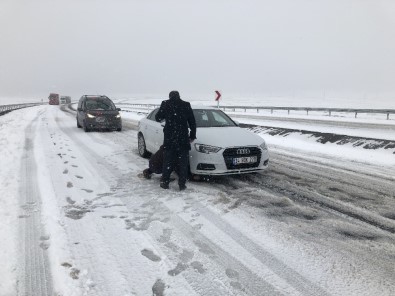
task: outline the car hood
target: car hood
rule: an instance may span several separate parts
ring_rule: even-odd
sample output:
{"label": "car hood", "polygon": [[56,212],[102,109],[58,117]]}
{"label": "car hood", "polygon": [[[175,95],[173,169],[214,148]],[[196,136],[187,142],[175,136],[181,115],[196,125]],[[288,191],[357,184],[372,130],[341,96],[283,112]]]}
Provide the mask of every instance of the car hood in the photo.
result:
{"label": "car hood", "polygon": [[95,116],[106,115],[118,115],[119,113],[119,111],[115,110],[90,110],[86,112]]}
{"label": "car hood", "polygon": [[227,147],[244,146],[257,146],[261,145],[265,141],[261,137],[251,132],[246,130],[239,127],[212,127],[210,128],[197,128],[197,138],[194,143],[204,144],[223,148]]}

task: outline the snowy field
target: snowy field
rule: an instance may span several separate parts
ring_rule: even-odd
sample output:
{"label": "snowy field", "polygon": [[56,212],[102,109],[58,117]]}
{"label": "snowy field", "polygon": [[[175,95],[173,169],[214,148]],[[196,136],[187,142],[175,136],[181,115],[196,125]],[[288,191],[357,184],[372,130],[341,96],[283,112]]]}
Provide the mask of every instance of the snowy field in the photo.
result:
{"label": "snowy field", "polygon": [[[166,193],[159,186],[159,175],[148,181],[136,177],[148,164],[137,153],[137,121],[145,115],[126,108],[125,103],[160,103],[160,99],[114,99],[121,109],[125,129],[121,132],[98,132],[86,133],[76,127],[74,111],[66,107],[42,106],[17,110],[0,117],[0,143],[2,150],[2,165],[0,169],[0,236],[3,242],[0,254],[0,295],[41,295],[338,295],[394,295],[395,217],[395,148],[366,149],[361,145],[318,142],[312,135],[295,132],[270,135],[266,127],[338,134],[393,141],[395,117],[387,121],[383,115],[361,116],[356,119],[343,114],[331,118],[326,115],[248,114],[241,112],[228,112],[239,123],[257,125],[253,130],[268,142],[271,163],[267,172],[248,176],[219,178],[206,182],[189,182],[187,192],[178,192],[174,183]],[[306,99],[298,106],[311,107],[395,108],[393,100],[377,101],[374,106],[362,101],[345,104],[344,100],[315,103]],[[294,106],[291,99],[280,101],[276,105],[274,100],[229,100],[229,105],[251,105]],[[213,105],[213,101],[190,100],[194,103]],[[4,99],[0,103],[15,103]]]}
{"label": "snowy field", "polygon": [[[362,96],[335,97],[329,96],[281,96],[259,95],[244,96],[242,95],[229,95],[222,92],[222,96],[220,100],[220,105],[258,106],[293,107],[349,108],[360,109],[395,109],[395,98],[390,96],[385,97],[381,96],[374,97],[361,95]],[[122,102],[149,104],[160,104],[161,101],[168,98],[168,93],[161,94],[145,94],[127,95],[105,94],[115,101]],[[180,92],[181,98],[190,102],[207,105],[216,105],[214,92],[203,94],[191,94],[185,93],[181,90]],[[0,97],[0,104],[8,104],[25,103],[47,101],[47,97],[32,96],[30,97]],[[72,95],[72,101],[78,101],[82,94]]]}

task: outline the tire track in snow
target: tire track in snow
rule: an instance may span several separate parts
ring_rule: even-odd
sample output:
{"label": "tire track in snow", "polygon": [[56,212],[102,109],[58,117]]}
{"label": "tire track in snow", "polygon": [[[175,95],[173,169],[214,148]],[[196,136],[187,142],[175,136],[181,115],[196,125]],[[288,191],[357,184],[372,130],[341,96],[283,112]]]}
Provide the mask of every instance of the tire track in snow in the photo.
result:
{"label": "tire track in snow", "polygon": [[[206,211],[203,214],[213,226],[226,233],[237,244],[255,257],[269,270],[265,275],[270,275],[272,280],[277,279],[277,285],[282,281],[288,283],[281,290],[289,290],[296,294],[309,295],[327,295],[326,291],[302,276],[256,244],[252,244],[250,240],[220,218],[214,218],[215,214]],[[170,217],[168,224],[181,233],[186,240],[190,242],[194,242],[195,246],[200,247],[196,244],[197,240],[201,245],[210,246],[218,255],[210,260],[220,267],[235,266],[240,275],[239,281],[248,292],[247,295],[259,295],[263,291],[272,295],[281,293],[277,288],[256,274],[241,262],[201,233],[200,233],[189,224],[173,212],[166,204],[159,200],[155,200],[156,205],[161,212],[167,213]],[[116,187],[120,189],[125,189],[126,184],[130,183],[130,179],[123,176],[112,163],[107,163],[99,155],[88,146],[77,139],[73,139],[78,143],[80,147],[84,147],[84,151],[90,151],[87,155],[93,159],[102,159],[97,165],[100,167],[101,175],[107,173],[109,177],[119,180],[120,184]],[[208,293],[211,295],[222,295],[223,290],[218,290],[211,279],[216,278],[220,278],[224,276],[217,273],[211,275],[207,280],[201,283],[196,283],[195,278],[187,274],[184,275],[190,285],[204,294]],[[134,197],[133,201],[130,200],[129,195],[117,195],[118,198],[122,199],[131,213],[135,209],[138,198]],[[129,188],[138,196],[136,188]],[[159,197],[161,191],[157,188]],[[239,240],[240,234],[244,240]],[[117,133],[114,137],[121,137]],[[203,209],[200,205],[198,208]]]}
{"label": "tire track in snow", "polygon": [[[74,267],[78,267],[81,271],[76,280],[79,281],[83,295],[105,296],[110,295],[135,295],[128,281],[127,274],[124,274],[120,263],[124,263],[129,264],[129,258],[123,258],[125,262],[120,262],[115,249],[111,250],[113,240],[108,238],[106,227],[99,223],[97,225],[89,222],[83,226],[81,224],[70,221],[67,225],[66,235],[75,242],[70,248],[74,256],[69,260],[79,263]],[[79,204],[70,197],[66,198],[65,216],[73,220],[80,220],[88,212],[92,211],[95,205],[91,205],[92,200],[88,199],[86,194],[90,194],[94,190],[81,188],[78,190],[85,191],[81,194],[86,197],[84,204]],[[71,136],[70,129],[63,127],[61,118],[56,114],[49,114],[48,118],[51,123],[47,132],[53,137],[56,143],[65,139],[76,142],[76,137]],[[64,183],[68,178],[63,179],[64,175],[58,166],[55,164],[49,166],[55,177],[58,173],[58,178],[53,178],[55,192],[57,197],[61,197]],[[79,170],[77,165],[69,165],[74,169],[68,168],[76,174],[85,175]],[[74,189],[74,184],[69,181],[71,185],[69,195],[78,194]],[[45,153],[57,153],[50,147],[46,147]],[[96,167],[89,164],[89,168],[84,173],[92,172]],[[85,177],[83,180],[92,181],[91,178]],[[66,155],[72,159],[77,157]],[[90,162],[94,164],[97,159]],[[76,156],[81,156],[77,152]],[[89,132],[89,136],[93,135]],[[72,152],[70,148],[68,152]],[[110,256],[111,260],[107,260]],[[75,176],[73,178],[79,178]]]}
{"label": "tire track in snow", "polygon": [[[288,190],[287,198],[297,201],[304,200],[318,204],[322,207],[332,210],[386,231],[393,234],[395,233],[395,222],[392,220],[372,211],[354,204],[335,199],[336,193],[332,191],[330,195],[321,189],[317,185],[310,187],[306,185],[302,186],[290,181],[285,184],[284,181],[289,179],[286,174],[293,170],[297,171],[294,176],[300,175],[320,178],[328,181],[334,178],[337,185],[343,189],[342,192],[350,197],[353,196],[352,191],[364,189],[365,194],[370,193],[374,196],[384,195],[388,198],[393,198],[389,192],[389,187],[384,186],[385,180],[375,181],[379,184],[376,189],[371,182],[364,181],[362,176],[358,176],[358,180],[355,179],[352,172],[339,171],[334,174],[329,173],[321,167],[314,168],[314,164],[306,168],[306,164],[299,168],[293,168],[293,160],[288,158],[284,161],[280,160],[276,162],[280,167],[273,166],[272,170],[266,178],[258,178],[252,175],[244,178],[249,185],[253,184],[259,188],[265,188],[265,190],[271,190],[284,193]],[[278,182],[271,182],[269,176],[278,179],[283,178],[282,183]],[[368,176],[369,181],[373,181],[372,177]],[[275,184],[283,184],[281,187]]]}
{"label": "tire track in snow", "polygon": [[52,281],[48,258],[46,250],[49,247],[48,242],[49,237],[45,235],[41,221],[41,212],[40,214],[41,201],[36,178],[37,165],[34,158],[34,148],[33,144],[35,132],[35,122],[41,113],[40,112],[25,131],[26,139],[25,141],[24,154],[22,158],[21,177],[21,186],[19,199],[20,205],[20,215],[19,232],[20,248],[19,263],[18,282],[17,287],[18,291],[18,295],[25,296],[37,295],[44,296],[52,296],[53,292]]}

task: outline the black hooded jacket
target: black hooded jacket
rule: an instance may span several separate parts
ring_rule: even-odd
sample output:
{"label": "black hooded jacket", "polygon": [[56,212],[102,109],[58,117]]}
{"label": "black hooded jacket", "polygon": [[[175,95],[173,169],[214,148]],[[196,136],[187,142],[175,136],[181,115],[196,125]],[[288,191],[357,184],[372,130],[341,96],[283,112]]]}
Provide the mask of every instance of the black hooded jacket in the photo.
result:
{"label": "black hooded jacket", "polygon": [[[196,139],[196,124],[194,115],[190,103],[182,100],[181,99],[177,91],[172,91],[169,95],[169,100],[162,101],[160,108],[155,117],[156,121],[160,121],[164,120],[166,121],[164,129],[164,149],[184,149],[191,150],[190,140]],[[189,134],[188,126],[190,130]]]}

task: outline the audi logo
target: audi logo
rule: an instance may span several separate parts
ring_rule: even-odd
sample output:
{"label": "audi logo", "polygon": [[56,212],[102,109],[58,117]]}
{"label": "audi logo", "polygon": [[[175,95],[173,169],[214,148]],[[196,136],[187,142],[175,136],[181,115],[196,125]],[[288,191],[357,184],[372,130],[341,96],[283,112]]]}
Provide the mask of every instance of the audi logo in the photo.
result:
{"label": "audi logo", "polygon": [[242,148],[244,149],[237,149],[236,153],[239,154],[249,154],[250,153],[250,149],[246,148]]}

